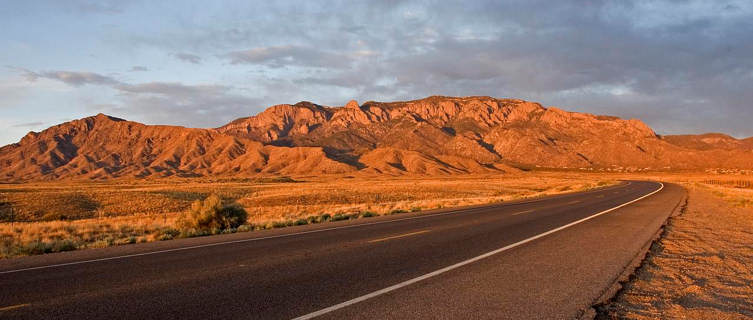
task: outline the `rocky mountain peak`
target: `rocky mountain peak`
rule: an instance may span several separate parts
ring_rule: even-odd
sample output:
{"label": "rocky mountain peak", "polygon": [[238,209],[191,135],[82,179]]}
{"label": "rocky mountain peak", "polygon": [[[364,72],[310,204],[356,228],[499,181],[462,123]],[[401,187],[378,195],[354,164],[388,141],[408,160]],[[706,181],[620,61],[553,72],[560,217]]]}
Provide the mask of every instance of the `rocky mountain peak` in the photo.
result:
{"label": "rocky mountain peak", "polygon": [[360,109],[360,107],[357,101],[355,100],[350,100],[345,106],[345,108],[352,109]]}

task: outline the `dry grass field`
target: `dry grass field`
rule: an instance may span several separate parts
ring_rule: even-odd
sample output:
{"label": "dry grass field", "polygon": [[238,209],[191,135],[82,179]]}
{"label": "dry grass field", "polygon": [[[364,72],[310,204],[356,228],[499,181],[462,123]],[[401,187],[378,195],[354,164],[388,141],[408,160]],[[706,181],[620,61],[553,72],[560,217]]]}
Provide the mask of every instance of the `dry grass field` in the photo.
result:
{"label": "dry grass field", "polygon": [[123,182],[40,183],[0,185],[0,256],[7,257],[170,239],[175,237],[197,235],[181,233],[174,225],[178,215],[188,209],[193,201],[206,198],[211,193],[218,194],[224,201],[238,203],[248,211],[248,222],[237,229],[214,232],[231,232],[273,228],[286,226],[440,208],[489,203],[568,192],[584,190],[616,183],[615,179],[592,175],[557,173],[523,173],[512,175],[428,177],[305,177],[277,179],[217,181],[191,179]]}

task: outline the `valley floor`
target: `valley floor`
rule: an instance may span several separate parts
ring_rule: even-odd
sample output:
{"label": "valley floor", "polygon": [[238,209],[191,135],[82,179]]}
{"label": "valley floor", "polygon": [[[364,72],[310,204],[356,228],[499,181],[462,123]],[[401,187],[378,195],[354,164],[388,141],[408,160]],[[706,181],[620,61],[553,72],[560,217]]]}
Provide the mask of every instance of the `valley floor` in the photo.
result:
{"label": "valley floor", "polygon": [[206,198],[210,193],[218,194],[224,201],[238,203],[248,211],[248,222],[237,229],[223,232],[249,231],[320,222],[329,220],[361,218],[388,214],[500,202],[590,189],[617,183],[616,179],[594,175],[538,172],[505,175],[471,176],[358,177],[340,176],[275,179],[214,181],[197,179],[141,181],[31,183],[0,185],[0,258],[164,240],[185,236],[174,226],[178,215],[188,209],[193,201]]}
{"label": "valley floor", "polygon": [[[742,175],[688,174],[635,175],[617,174],[586,174],[562,172],[529,172],[512,175],[422,177],[296,177],[292,179],[224,181],[195,180],[169,181],[164,180],[99,183],[36,183],[0,186],[0,243],[0,258],[162,240],[184,236],[175,227],[175,218],[195,200],[217,192],[224,200],[239,203],[249,212],[248,222],[233,232],[275,228],[293,225],[324,222],[323,215],[351,219],[413,211],[489,203],[591,189],[616,183],[620,179],[669,181],[683,185],[690,191],[688,205],[683,214],[671,218],[661,239],[655,242],[643,264],[615,298],[600,310],[600,316],[606,318],[656,319],[753,319],[750,298],[753,294],[753,193],[751,177]],[[15,222],[8,221],[9,213],[14,215]]]}
{"label": "valley floor", "polygon": [[750,300],[753,295],[753,208],[749,205],[753,199],[753,190],[722,187],[700,183],[685,183],[689,191],[688,205],[684,213],[670,219],[663,237],[654,244],[643,264],[612,302],[602,309],[600,317],[607,319],[617,318],[640,319],[753,319],[753,305]]}

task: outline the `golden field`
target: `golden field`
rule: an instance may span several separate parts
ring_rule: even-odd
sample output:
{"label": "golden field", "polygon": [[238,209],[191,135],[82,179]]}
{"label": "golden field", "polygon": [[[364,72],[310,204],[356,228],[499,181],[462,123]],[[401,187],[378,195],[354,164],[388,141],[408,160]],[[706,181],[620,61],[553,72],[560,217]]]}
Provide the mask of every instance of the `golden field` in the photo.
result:
{"label": "golden field", "polygon": [[179,214],[186,211],[193,201],[203,199],[215,192],[227,203],[239,203],[248,213],[248,222],[237,229],[212,232],[233,232],[275,228],[293,225],[423,210],[500,202],[584,190],[616,183],[620,179],[636,179],[666,181],[706,190],[736,207],[753,207],[753,178],[743,175],[724,175],[701,173],[641,174],[552,172],[526,172],[517,174],[461,176],[364,177],[338,176],[222,180],[184,179],[99,182],[76,182],[9,184],[0,184],[0,257],[7,257],[162,240],[197,234],[183,234],[174,226]]}
{"label": "golden field", "polygon": [[511,175],[425,177],[307,177],[227,181],[190,179],[180,180],[6,184],[0,186],[0,256],[5,257],[171,239],[182,234],[173,226],[179,214],[187,210],[192,201],[205,198],[215,192],[226,202],[236,202],[248,211],[248,223],[234,230],[227,230],[223,232],[245,231],[319,222],[324,214],[334,220],[458,206],[481,204],[584,190],[616,183],[616,179],[595,175],[552,173],[522,173]]}

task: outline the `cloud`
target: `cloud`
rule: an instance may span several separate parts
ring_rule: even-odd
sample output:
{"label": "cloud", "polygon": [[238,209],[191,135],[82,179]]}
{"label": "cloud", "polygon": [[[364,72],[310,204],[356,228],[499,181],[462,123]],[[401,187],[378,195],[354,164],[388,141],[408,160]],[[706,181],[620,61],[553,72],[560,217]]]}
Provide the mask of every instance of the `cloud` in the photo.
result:
{"label": "cloud", "polygon": [[115,87],[120,93],[121,104],[98,105],[98,111],[111,111],[119,114],[124,113],[140,115],[139,119],[152,123],[175,124],[194,127],[215,127],[225,123],[235,118],[248,115],[251,107],[258,105],[258,99],[237,93],[234,87],[215,85],[189,85],[178,83],[150,82],[137,84],[123,84]]}
{"label": "cloud", "polygon": [[75,4],[75,8],[79,11],[83,13],[93,13],[114,14],[118,14],[123,12],[123,3],[120,1],[84,1]]}
{"label": "cloud", "polygon": [[[573,110],[641,118],[660,132],[724,131],[740,136],[752,136],[750,103],[753,99],[753,42],[753,3],[746,1],[659,0],[655,1],[548,1],[538,0],[486,1],[402,1],[307,3],[281,0],[268,3],[228,3],[215,7],[207,4],[207,14],[177,8],[152,32],[123,28],[108,29],[104,43],[138,53],[158,52],[189,63],[202,64],[212,72],[193,73],[190,69],[170,70],[168,65],[162,78],[133,83],[101,73],[20,72],[28,79],[51,78],[76,86],[102,84],[116,90],[115,106],[132,109],[134,115],[157,113],[156,120],[173,123],[169,113],[175,113],[175,123],[205,125],[210,116],[224,117],[223,112],[212,112],[213,107],[235,115],[251,115],[264,106],[306,100],[338,106],[351,99],[384,101],[419,98],[431,95],[483,95],[522,98]],[[163,16],[159,10],[132,11],[136,6],[124,7],[124,15],[148,13]],[[187,79],[198,79],[210,84],[186,84]]]}
{"label": "cloud", "polygon": [[45,124],[44,122],[28,122],[26,123],[22,123],[11,125],[14,127],[22,128],[35,127],[39,127]]}
{"label": "cloud", "polygon": [[119,81],[111,77],[91,72],[67,71],[45,71],[35,72],[20,68],[15,68],[20,71],[21,71],[23,76],[27,81],[34,82],[41,78],[57,80],[72,86],[93,85],[116,85],[120,83]]}
{"label": "cloud", "polygon": [[329,68],[343,68],[348,66],[351,62],[352,58],[346,55],[321,50],[309,47],[295,46],[270,46],[268,47],[259,47],[246,50],[230,52],[223,56],[232,64],[255,64],[266,65],[272,67],[295,66]]}
{"label": "cloud", "polygon": [[135,72],[142,72],[150,70],[147,67],[143,66],[134,66],[128,71]]}
{"label": "cloud", "polygon": [[117,89],[126,93],[141,94],[157,94],[177,96],[184,95],[186,96],[204,92],[205,93],[210,93],[217,94],[228,91],[229,87],[216,85],[185,85],[180,83],[158,82],[148,82],[150,83],[130,84],[123,84],[116,86]]}
{"label": "cloud", "polygon": [[[152,123],[175,124],[193,127],[215,127],[235,118],[248,115],[250,107],[259,105],[260,100],[239,93],[237,89],[231,86],[208,84],[197,84],[191,85],[178,82],[161,82],[127,83],[94,73],[82,71],[52,71],[36,72],[15,68],[22,71],[24,76],[30,81],[35,81],[40,78],[55,80],[76,87],[86,84],[103,86],[115,90],[116,96],[111,103],[92,104],[89,109],[95,112],[102,112],[120,115],[130,115],[125,118]],[[31,126],[36,123],[26,123],[18,126],[26,125]]]}
{"label": "cloud", "polygon": [[173,56],[182,61],[194,64],[199,64],[202,62],[202,58],[200,56],[188,53],[174,53]]}
{"label": "cloud", "polygon": [[[312,95],[308,100],[342,103],[349,98],[387,100],[417,98],[435,94],[454,95],[486,95],[522,98],[581,111],[641,118],[661,132],[727,131],[741,137],[753,135],[750,124],[750,103],[753,99],[753,43],[747,40],[753,30],[753,6],[745,2],[664,1],[619,3],[596,1],[580,4],[570,2],[522,1],[496,2],[482,1],[473,3],[449,2],[428,6],[415,2],[400,2],[388,7],[352,6],[333,8],[332,12],[348,12],[347,17],[337,20],[341,15],[314,14],[310,17],[296,16],[286,35],[274,35],[300,44],[293,46],[258,46],[253,49],[230,52],[224,56],[230,63],[251,65],[321,67],[322,72],[292,72],[260,78],[276,94],[295,97],[306,91]],[[336,53],[333,59],[316,59],[326,53]],[[349,54],[358,51],[379,53],[360,56]],[[377,16],[380,24],[363,24]],[[307,30],[317,23],[316,34]]]}

